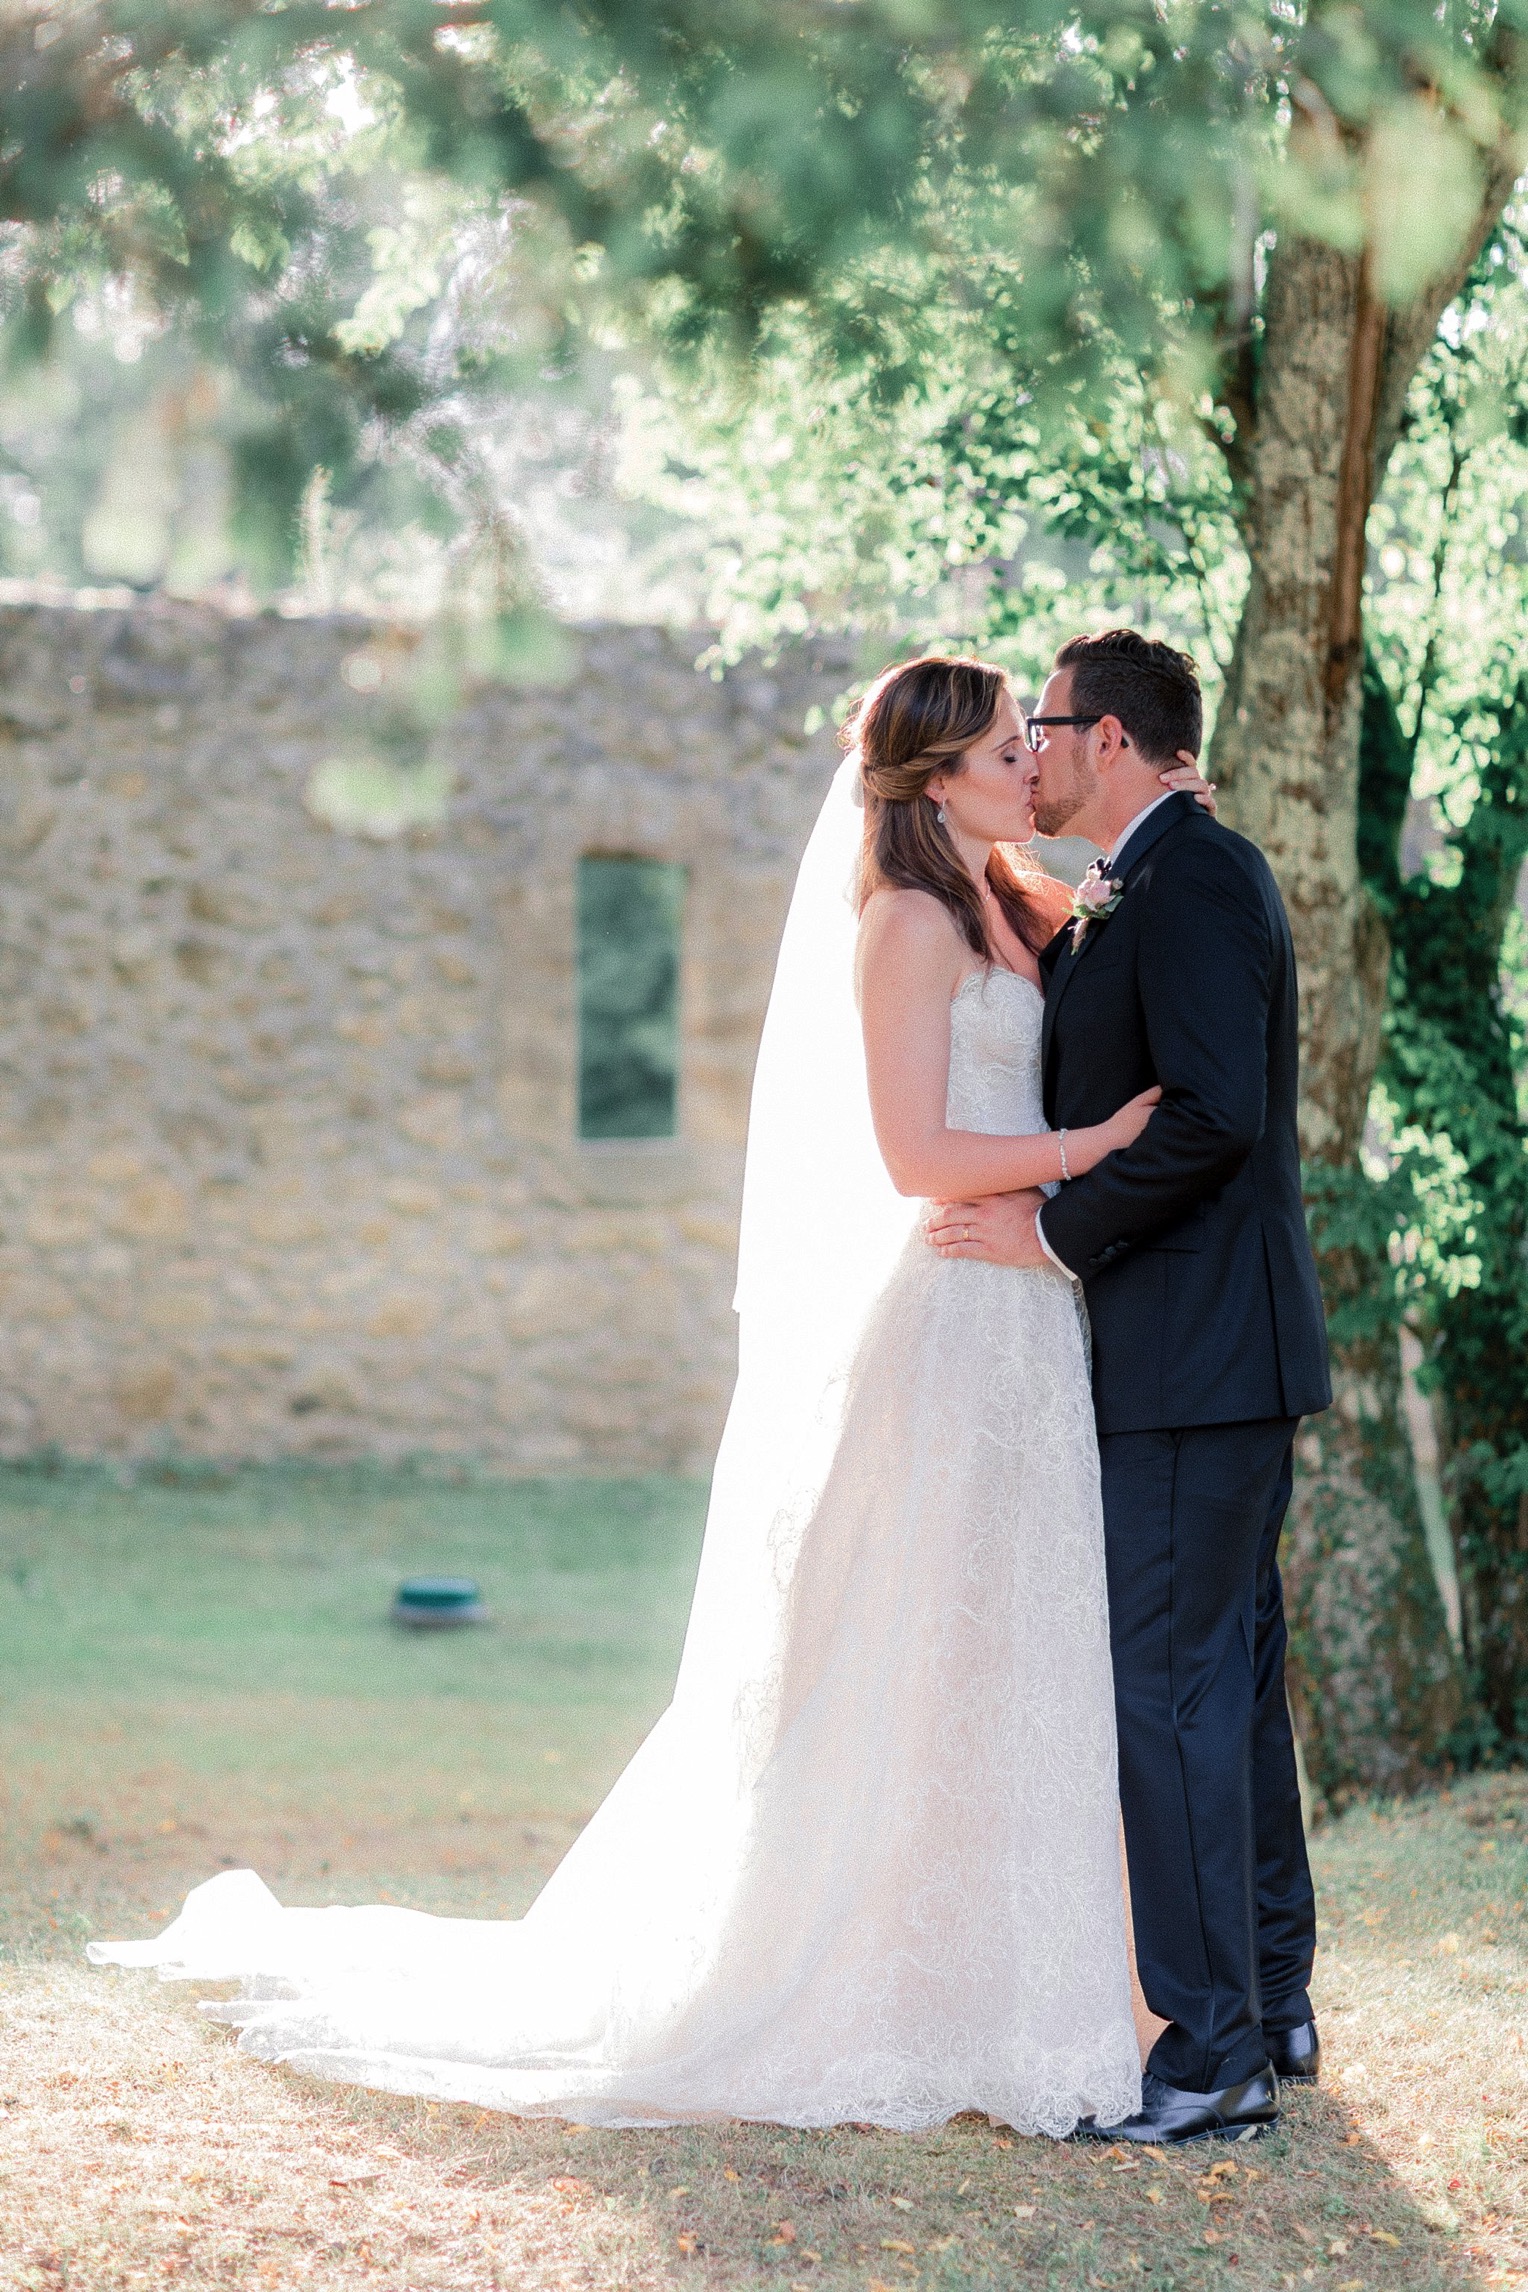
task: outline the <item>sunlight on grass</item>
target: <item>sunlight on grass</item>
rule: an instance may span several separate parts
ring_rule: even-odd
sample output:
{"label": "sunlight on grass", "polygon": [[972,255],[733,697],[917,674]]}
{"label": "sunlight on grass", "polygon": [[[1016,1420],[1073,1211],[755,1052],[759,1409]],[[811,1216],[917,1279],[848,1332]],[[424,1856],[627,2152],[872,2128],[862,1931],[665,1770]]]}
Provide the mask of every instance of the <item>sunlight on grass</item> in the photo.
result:
{"label": "sunlight on grass", "polygon": [[[520,1910],[668,1700],[698,1549],[704,1491],[690,1482],[510,1483],[350,1470],[267,1469],[226,1477],[193,1470],[118,1484],[104,1471],[69,1470],[54,1477],[0,1470],[0,1677],[5,1681],[7,1871],[49,1865],[47,1920],[154,1915],[221,1864],[250,1862],[297,1900],[341,1899],[369,1883],[401,1900],[419,1877],[441,1908]],[[439,1635],[400,1632],[386,1612],[400,1576],[428,1569],[467,1573],[481,1581],[492,1619],[486,1627]],[[36,1895],[24,1886],[9,1912],[26,1923]]]}
{"label": "sunlight on grass", "polygon": [[[0,1472],[0,1659],[5,1858],[0,1986],[0,2292],[127,2292],[164,2283],[412,2292],[879,2292],[1040,2292],[1425,2292],[1528,2284],[1528,1779],[1487,1777],[1403,1806],[1357,1809],[1313,1841],[1324,1934],[1316,1985],[1330,2067],[1320,2090],[1289,2094],[1285,2131],[1254,2149],[1134,2156],[1015,2139],[975,2117],[919,2137],[737,2126],[595,2133],[303,2082],[239,2055],[183,1990],[81,1964],[87,1932],[142,1933],[220,1864],[252,1862],[288,1901],[390,1898],[444,1911],[511,1915],[526,1903],[665,1702],[683,1631],[704,1504],[699,1487],[669,1482],[510,1484],[370,1470],[210,1473]],[[474,1575],[494,1615],[483,1631],[412,1639],[385,1620],[398,1577],[426,1569]]]}

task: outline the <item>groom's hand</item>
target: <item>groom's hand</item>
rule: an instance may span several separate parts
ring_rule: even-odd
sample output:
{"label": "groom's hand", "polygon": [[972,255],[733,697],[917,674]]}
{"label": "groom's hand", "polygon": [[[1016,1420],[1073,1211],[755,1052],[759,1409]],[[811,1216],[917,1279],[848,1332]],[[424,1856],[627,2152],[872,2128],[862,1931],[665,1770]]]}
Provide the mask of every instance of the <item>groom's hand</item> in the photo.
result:
{"label": "groom's hand", "polygon": [[936,1204],[927,1225],[926,1238],[942,1257],[971,1259],[1015,1268],[1055,1270],[1053,1262],[1046,1254],[1035,1230],[1036,1215],[1046,1199],[1038,1190],[1027,1190],[971,1202]]}

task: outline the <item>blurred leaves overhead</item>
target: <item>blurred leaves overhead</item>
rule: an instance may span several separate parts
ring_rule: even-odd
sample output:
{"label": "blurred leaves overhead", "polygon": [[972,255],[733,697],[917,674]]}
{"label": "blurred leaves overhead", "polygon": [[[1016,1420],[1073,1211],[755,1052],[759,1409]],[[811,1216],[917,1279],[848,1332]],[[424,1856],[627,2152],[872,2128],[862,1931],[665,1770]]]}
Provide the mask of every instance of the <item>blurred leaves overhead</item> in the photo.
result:
{"label": "blurred leaves overhead", "polygon": [[1094,380],[1119,352],[1200,385],[1220,379],[1251,318],[1263,234],[1285,227],[1369,252],[1377,291],[1399,307],[1455,260],[1519,130],[1519,0],[1501,6],[1380,0],[1321,6],[945,0],[357,0],[346,6],[260,0],[62,0],[0,13],[0,203],[6,341],[13,360],[43,353],[71,300],[104,293],[145,326],[175,326],[239,376],[244,395],[235,448],[240,518],[272,563],[290,548],[307,477],[321,466],[340,503],[378,442],[453,393],[490,386],[516,344],[463,343],[430,321],[452,269],[437,253],[464,212],[498,216],[538,243],[537,322],[517,347],[547,357],[590,283],[668,344],[756,348],[785,315],[808,310],[825,352],[892,396],[916,373],[919,322],[930,284],[983,310],[1028,390]]}

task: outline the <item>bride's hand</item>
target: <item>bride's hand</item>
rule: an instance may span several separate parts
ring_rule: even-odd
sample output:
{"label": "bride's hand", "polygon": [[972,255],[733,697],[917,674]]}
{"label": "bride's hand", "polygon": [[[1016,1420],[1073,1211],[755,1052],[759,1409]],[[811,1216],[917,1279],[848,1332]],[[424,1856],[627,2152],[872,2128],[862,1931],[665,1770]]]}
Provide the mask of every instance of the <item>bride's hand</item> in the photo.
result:
{"label": "bride's hand", "polygon": [[1217,812],[1216,784],[1208,782],[1203,776],[1193,755],[1187,751],[1178,751],[1179,763],[1159,775],[1165,787],[1172,792],[1191,792],[1202,807],[1215,816]]}
{"label": "bride's hand", "polygon": [[1144,1129],[1162,1094],[1160,1087],[1154,1085],[1130,1100],[1105,1122],[1066,1132],[1066,1161],[1070,1176],[1083,1176],[1111,1153],[1134,1142]]}
{"label": "bride's hand", "polygon": [[1104,1151],[1113,1152],[1134,1142],[1145,1128],[1152,1112],[1161,1099],[1162,1092],[1159,1086],[1153,1086],[1135,1096],[1104,1124],[1099,1126],[1101,1138],[1107,1140]]}

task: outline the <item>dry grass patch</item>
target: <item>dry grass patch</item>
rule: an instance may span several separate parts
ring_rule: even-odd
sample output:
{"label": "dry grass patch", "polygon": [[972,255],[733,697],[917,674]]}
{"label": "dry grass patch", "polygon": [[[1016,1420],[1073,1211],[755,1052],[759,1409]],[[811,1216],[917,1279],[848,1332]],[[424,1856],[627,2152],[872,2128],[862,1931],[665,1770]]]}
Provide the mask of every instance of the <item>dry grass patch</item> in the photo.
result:
{"label": "dry grass patch", "polygon": [[[86,1476],[38,1486],[0,1478],[0,1658],[10,1685],[1,1752],[10,1851],[0,1983],[0,2292],[143,2292],[170,2284],[353,2292],[642,2291],[1005,2292],[1012,2286],[1187,2292],[1431,2292],[1528,2280],[1528,1778],[1486,1778],[1406,1807],[1355,1811],[1315,1840],[1325,1943],[1317,1973],[1330,2073],[1319,2092],[1291,2094],[1285,2132],[1256,2147],[1139,2157],[1019,2140],[973,2118],[923,2137],[736,2126],[643,2133],[586,2132],[302,2082],[242,2056],[180,1989],[80,1963],[86,1933],[136,1931],[224,1858],[253,1859],[287,1900],[390,1898],[454,1913],[518,1908],[654,1713],[682,1623],[695,1528],[694,1491],[451,1491],[342,1476],[244,1476],[222,1489],[117,1491]],[[398,1645],[378,1620],[392,1573],[435,1562],[484,1574],[509,1625],[453,1650]],[[26,1581],[6,1577],[8,1532]]]}

